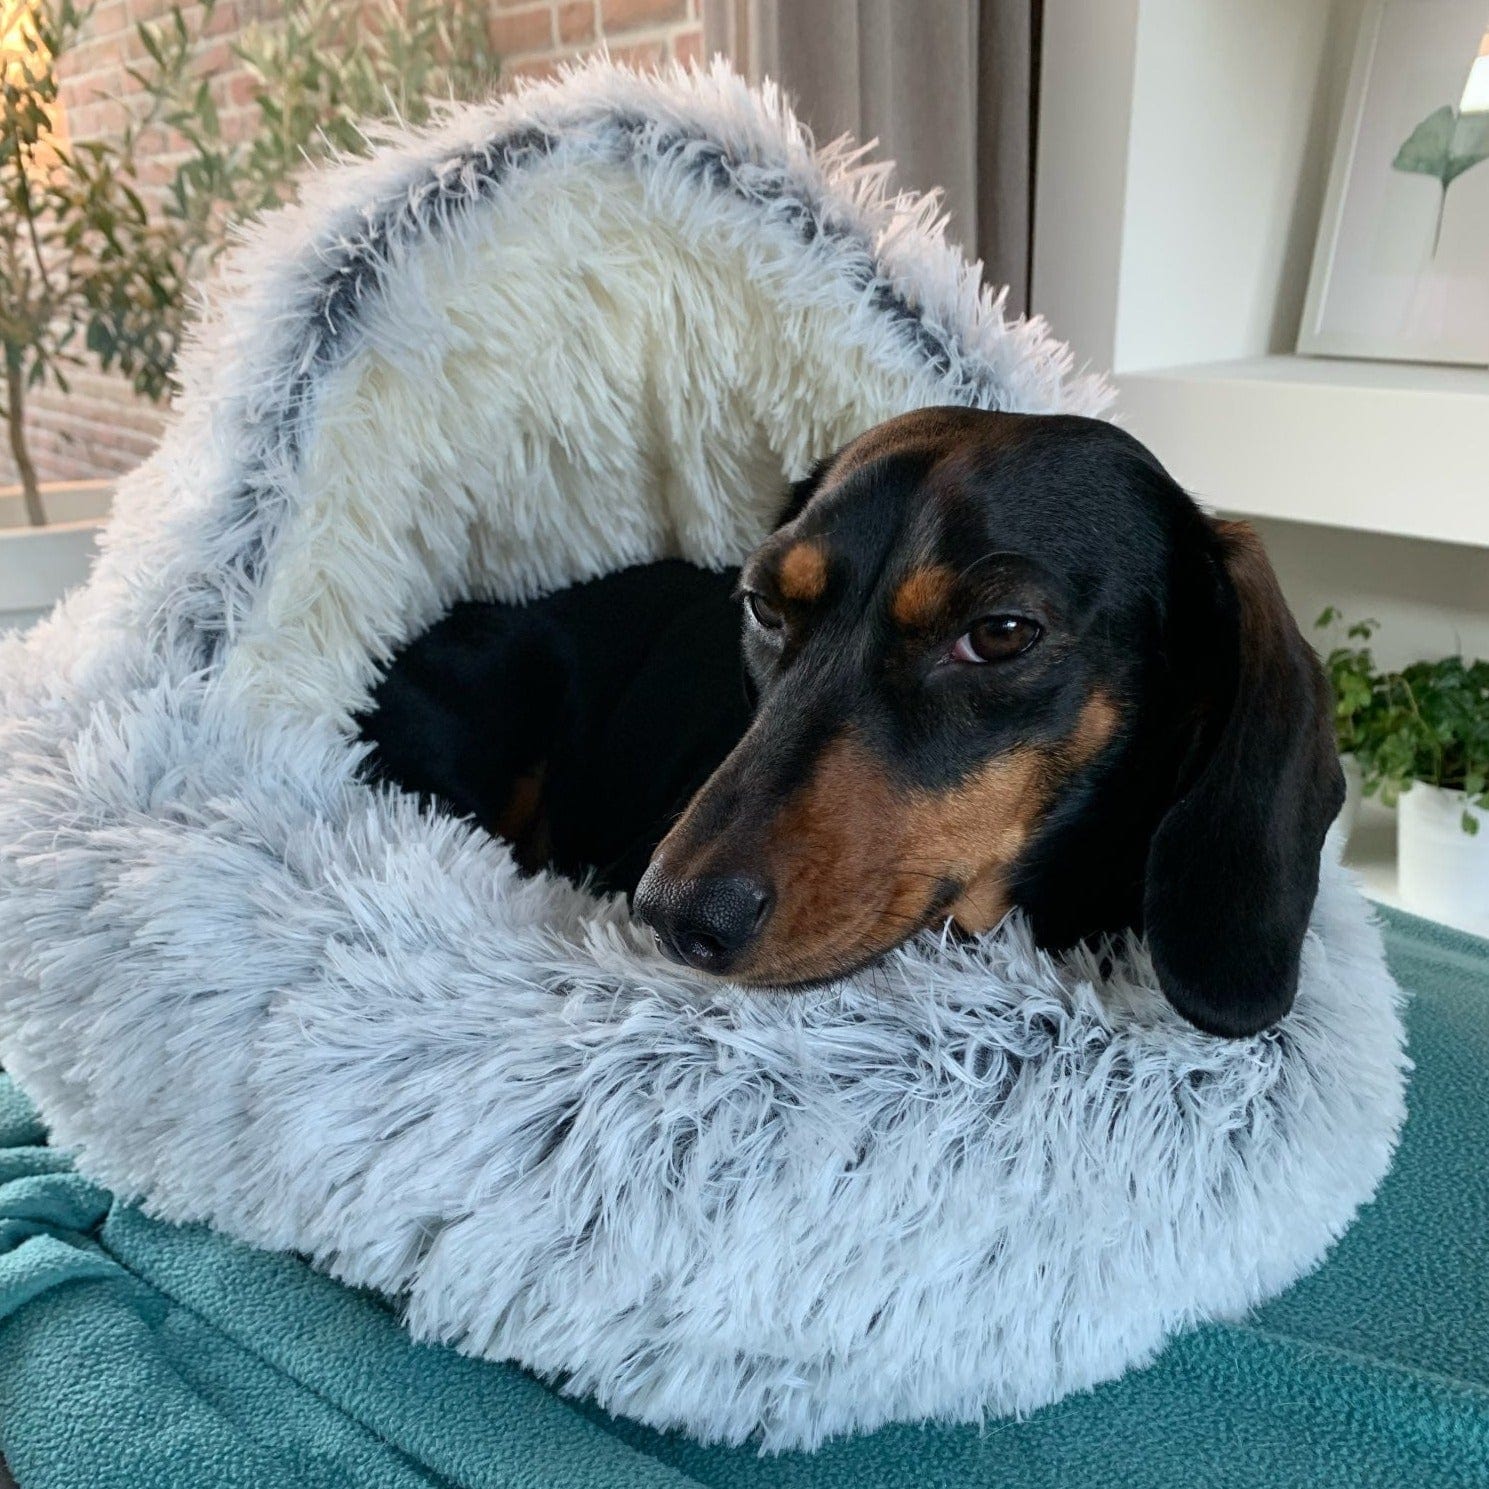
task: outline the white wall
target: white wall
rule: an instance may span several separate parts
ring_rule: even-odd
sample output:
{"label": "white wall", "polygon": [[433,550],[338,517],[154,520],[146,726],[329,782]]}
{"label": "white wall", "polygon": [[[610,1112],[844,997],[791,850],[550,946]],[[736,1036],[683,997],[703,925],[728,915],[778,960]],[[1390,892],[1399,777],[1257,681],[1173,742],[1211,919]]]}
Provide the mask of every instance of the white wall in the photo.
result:
{"label": "white wall", "polygon": [[1312,625],[1325,606],[1333,605],[1351,619],[1375,618],[1383,624],[1373,645],[1378,663],[1388,666],[1461,652],[1467,657],[1489,658],[1489,554],[1483,549],[1345,531],[1293,522],[1250,519],[1265,543],[1286,596],[1306,636],[1323,650],[1332,642]]}
{"label": "white wall", "polygon": [[1356,0],[1234,0],[1204,4],[1191,0],[1142,0],[1139,10],[1128,150],[1114,367],[1120,373],[1292,350],[1342,95],[1333,58],[1351,49]]}

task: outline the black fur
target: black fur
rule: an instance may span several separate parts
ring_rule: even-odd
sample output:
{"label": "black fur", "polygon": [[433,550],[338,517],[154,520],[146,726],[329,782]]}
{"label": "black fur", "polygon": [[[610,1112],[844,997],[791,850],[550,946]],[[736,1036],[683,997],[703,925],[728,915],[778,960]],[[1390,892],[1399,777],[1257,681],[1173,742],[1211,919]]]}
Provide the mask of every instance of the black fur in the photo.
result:
{"label": "black fur", "polygon": [[518,846],[526,868],[548,865],[577,880],[592,872],[600,888],[631,892],[670,822],[744,731],[751,713],[739,653],[734,571],[716,573],[668,560],[625,570],[524,605],[465,602],[398,654],[361,722],[362,736],[375,745],[369,770],[498,832],[519,781],[541,771],[538,810]]}

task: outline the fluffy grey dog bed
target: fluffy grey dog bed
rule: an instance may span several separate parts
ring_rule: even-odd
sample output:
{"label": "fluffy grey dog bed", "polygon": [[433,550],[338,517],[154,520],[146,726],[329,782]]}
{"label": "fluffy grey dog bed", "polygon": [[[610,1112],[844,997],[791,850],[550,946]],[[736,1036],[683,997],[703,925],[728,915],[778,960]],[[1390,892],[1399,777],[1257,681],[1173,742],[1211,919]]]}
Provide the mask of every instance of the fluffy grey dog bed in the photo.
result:
{"label": "fluffy grey dog bed", "polygon": [[780,1448],[901,1418],[965,1419],[1028,1409],[1144,1361],[1174,1328],[1240,1311],[1313,1267],[1384,1174],[1404,1107],[1398,1002],[1363,900],[1327,863],[1294,1012],[1273,1032],[1235,1043],[1202,1036],[1171,1013],[1137,948],[1104,980],[1091,958],[1048,959],[1014,922],[970,947],[921,938],[864,979],[807,996],[759,996],[687,979],[632,930],[624,910],[551,877],[518,878],[506,845],[360,781],[351,721],[392,650],[462,595],[521,597],[662,554],[735,562],[765,532],[786,477],[881,417],[933,402],[1094,412],[1101,397],[1036,325],[1012,325],[940,238],[926,204],[884,198],[881,174],[811,148],[778,103],[724,76],[651,81],[599,66],[384,145],[369,162],[328,170],[235,254],[185,373],[186,392],[161,450],[123,486],[95,579],[0,657],[0,1050],[85,1172],[170,1219],[201,1220],[399,1298],[417,1335],[525,1364],[644,1422]]}

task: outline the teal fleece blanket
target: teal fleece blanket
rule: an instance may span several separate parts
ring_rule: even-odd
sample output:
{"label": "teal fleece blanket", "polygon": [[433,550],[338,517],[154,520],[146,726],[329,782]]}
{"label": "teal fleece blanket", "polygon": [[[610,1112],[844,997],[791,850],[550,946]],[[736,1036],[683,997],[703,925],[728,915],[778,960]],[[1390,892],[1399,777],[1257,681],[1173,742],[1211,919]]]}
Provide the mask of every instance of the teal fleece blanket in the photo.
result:
{"label": "teal fleece blanket", "polygon": [[519,1370],[412,1343],[383,1301],[343,1288],[291,1257],[260,1254],[203,1230],[154,1223],[75,1174],[46,1138],[20,1091],[0,1077],[0,1455],[22,1489],[280,1489],[425,1485],[765,1489],[871,1489],[875,1486],[1172,1486],[1489,1485],[1489,944],[1391,913],[1386,934],[1394,973],[1413,996],[1407,1020],[1416,1068],[1401,1153],[1379,1195],[1320,1270],[1243,1324],[1206,1327],[1176,1341],[1152,1367],[1019,1421],[972,1428],[896,1428],[830,1444],[816,1454],[763,1458],[748,1449],[708,1448],[616,1421],[584,1403],[568,1401]]}

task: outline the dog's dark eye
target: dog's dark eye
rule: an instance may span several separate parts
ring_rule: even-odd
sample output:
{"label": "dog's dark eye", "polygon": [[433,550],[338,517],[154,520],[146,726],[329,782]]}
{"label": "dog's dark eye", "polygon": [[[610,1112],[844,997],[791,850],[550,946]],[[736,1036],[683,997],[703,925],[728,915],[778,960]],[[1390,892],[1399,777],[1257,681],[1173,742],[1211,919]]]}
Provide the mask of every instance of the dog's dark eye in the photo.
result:
{"label": "dog's dark eye", "polygon": [[781,629],[785,623],[782,611],[757,592],[747,592],[745,596],[746,605],[754,622],[763,629],[773,631]]}
{"label": "dog's dark eye", "polygon": [[1042,629],[1037,622],[1018,615],[995,615],[981,619],[957,640],[950,653],[951,659],[960,662],[980,664],[1008,660],[1025,652],[1036,643],[1042,634]]}

